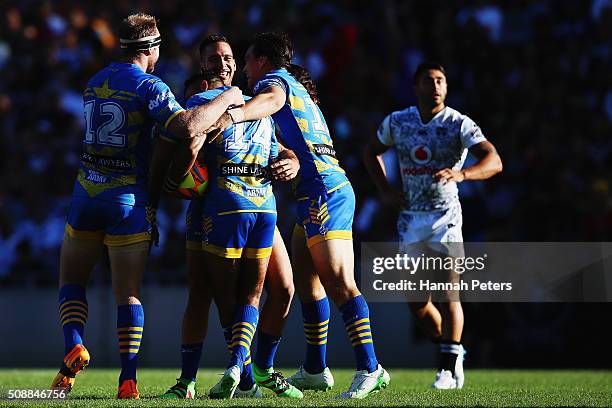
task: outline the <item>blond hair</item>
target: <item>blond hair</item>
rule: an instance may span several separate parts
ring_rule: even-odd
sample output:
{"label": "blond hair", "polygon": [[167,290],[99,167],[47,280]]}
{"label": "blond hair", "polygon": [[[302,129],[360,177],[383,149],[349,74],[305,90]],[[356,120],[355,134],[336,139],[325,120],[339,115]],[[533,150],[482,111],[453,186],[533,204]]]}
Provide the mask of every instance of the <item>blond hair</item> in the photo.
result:
{"label": "blond hair", "polygon": [[150,15],[142,13],[138,13],[130,15],[123,20],[122,21],[119,27],[118,34],[121,39],[130,40],[135,40],[155,35],[158,32],[157,27],[157,22],[156,18]]}

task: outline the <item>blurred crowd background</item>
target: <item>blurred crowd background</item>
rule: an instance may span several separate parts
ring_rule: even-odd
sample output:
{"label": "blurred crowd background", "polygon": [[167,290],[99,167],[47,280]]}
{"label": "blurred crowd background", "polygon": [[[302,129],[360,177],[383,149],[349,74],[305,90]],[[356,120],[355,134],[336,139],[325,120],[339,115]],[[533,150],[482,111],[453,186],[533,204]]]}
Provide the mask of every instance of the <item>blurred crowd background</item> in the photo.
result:
{"label": "blurred crowd background", "polygon": [[[82,92],[90,76],[115,58],[118,40],[114,32],[118,20],[140,9],[158,16],[163,42],[155,74],[165,80],[180,98],[184,80],[197,69],[197,45],[207,34],[220,33],[230,38],[238,63],[237,84],[243,84],[243,55],[252,37],[260,31],[288,31],[296,48],[296,62],[308,68],[318,85],[321,101],[340,158],[355,188],[358,201],[354,228],[358,240],[376,241],[395,240],[395,215],[379,199],[361,161],[362,148],[386,114],[415,103],[410,81],[416,65],[425,60],[437,60],[447,67],[449,86],[447,104],[472,117],[497,147],[504,161],[504,172],[489,181],[460,184],[466,241],[603,241],[612,239],[612,62],[612,0],[575,1],[379,1],[374,7],[370,1],[220,1],[197,2],[170,0],[92,2],[23,0],[2,2],[0,40],[0,282],[43,284],[56,282],[58,252],[83,136]],[[153,271],[172,270],[177,273],[158,273],[150,279],[183,280],[183,202],[168,199],[159,219],[164,239],[154,253]],[[287,237],[294,219],[287,189],[280,188],[280,226]],[[385,158],[392,170],[396,165],[393,154]]]}
{"label": "blurred crowd background", "polygon": [[[3,0],[0,5],[0,287],[56,286],[59,249],[82,141],[84,124],[81,93],[89,77],[114,59],[119,41],[113,31],[122,17],[139,10],[157,15],[163,40],[156,74],[169,84],[180,100],[184,80],[198,68],[197,45],[207,34],[220,33],[229,37],[238,63],[237,84],[245,84],[242,71],[244,53],[255,33],[266,31],[287,31],[295,44],[296,62],[309,69],[318,86],[321,104],[342,163],[358,195],[354,229],[357,241],[395,241],[395,213],[381,201],[361,162],[362,149],[387,114],[416,102],[410,85],[415,67],[424,60],[437,60],[448,69],[449,95],[446,104],[472,117],[498,149],[504,163],[504,172],[488,182],[461,183],[465,241],[612,241],[612,0],[575,1],[479,0],[472,1],[410,0],[279,1],[210,0],[206,2],[174,0],[45,1]],[[184,283],[184,202],[167,198],[160,213],[161,243],[154,251],[147,282],[159,284]],[[507,317],[516,323],[514,334],[547,320],[556,333],[591,325],[579,309],[558,305],[538,308],[513,309]],[[279,226],[287,238],[294,220],[287,186],[279,190]],[[396,161],[391,153],[385,158],[397,183]],[[542,343],[542,349],[551,350],[540,332],[526,339]],[[481,314],[483,325],[499,325]],[[95,280],[107,282],[109,274],[100,274]],[[509,344],[518,341],[512,336],[505,338]],[[579,320],[585,326],[567,326]]]}

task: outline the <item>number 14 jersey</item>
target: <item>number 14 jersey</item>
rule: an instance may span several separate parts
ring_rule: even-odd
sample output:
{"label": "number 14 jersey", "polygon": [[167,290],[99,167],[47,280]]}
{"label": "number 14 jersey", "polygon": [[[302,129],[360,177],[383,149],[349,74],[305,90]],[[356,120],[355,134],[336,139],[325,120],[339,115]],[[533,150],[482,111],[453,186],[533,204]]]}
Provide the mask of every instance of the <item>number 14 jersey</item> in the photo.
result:
{"label": "number 14 jersey", "polygon": [[[269,172],[269,163],[278,156],[278,148],[273,121],[269,116],[259,120],[242,122],[233,125],[227,129],[210,144],[204,144],[204,160],[208,168],[209,178],[209,185],[205,200],[206,212],[221,215],[243,212],[269,212],[276,213],[276,207]],[[194,95],[186,102],[186,107],[190,108],[208,103],[230,87],[221,87]],[[250,99],[245,96],[245,100]]]}

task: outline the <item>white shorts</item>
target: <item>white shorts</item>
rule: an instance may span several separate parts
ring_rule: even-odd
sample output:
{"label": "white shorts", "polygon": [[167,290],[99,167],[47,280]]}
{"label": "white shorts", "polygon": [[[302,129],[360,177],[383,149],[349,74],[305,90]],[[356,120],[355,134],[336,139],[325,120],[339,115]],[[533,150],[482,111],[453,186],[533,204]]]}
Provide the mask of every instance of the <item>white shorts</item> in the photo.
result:
{"label": "white shorts", "polygon": [[[450,253],[457,256],[461,256],[458,252],[463,252],[463,246],[462,225],[462,215],[461,206],[457,205],[445,210],[433,212],[412,212],[404,211],[400,213],[397,224],[399,236],[400,248],[401,252],[414,252],[406,250],[412,244],[427,243],[429,247],[437,252]],[[455,245],[438,245],[441,244],[449,244],[451,243],[459,243]]]}

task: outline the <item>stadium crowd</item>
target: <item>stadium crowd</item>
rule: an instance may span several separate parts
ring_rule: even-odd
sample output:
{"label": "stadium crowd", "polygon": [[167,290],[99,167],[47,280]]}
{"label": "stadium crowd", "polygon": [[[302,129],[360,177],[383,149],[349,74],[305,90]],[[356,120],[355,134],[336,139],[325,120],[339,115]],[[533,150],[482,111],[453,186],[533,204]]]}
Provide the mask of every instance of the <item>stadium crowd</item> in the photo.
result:
{"label": "stadium crowd", "polygon": [[[321,101],[341,162],[354,186],[357,198],[355,232],[357,240],[373,241],[396,240],[395,214],[381,202],[362,165],[361,154],[367,139],[373,135],[384,116],[415,102],[411,89],[412,73],[420,61],[433,59],[445,65],[449,76],[449,105],[472,117],[496,146],[504,162],[504,172],[489,182],[461,183],[465,241],[612,241],[612,21],[612,0],[574,1],[403,1],[383,0],[374,7],[368,1],[223,1],[193,2],[169,0],[91,2],[23,0],[2,2],[0,36],[0,284],[55,285],[65,217],[77,169],[84,125],[81,93],[89,77],[111,61],[117,49],[116,24],[128,13],[142,9],[159,17],[163,42],[156,72],[180,97],[184,80],[197,69],[199,41],[209,33],[222,33],[231,40],[240,70],[247,44],[254,34],[265,31],[288,31],[297,51],[296,62],[308,68],[317,83]],[[159,214],[162,237],[146,279],[155,282],[179,282],[184,280],[184,202],[168,198]],[[288,188],[279,188],[279,224],[284,235],[290,232],[294,211],[288,207]],[[393,154],[385,158],[393,164]]]}

